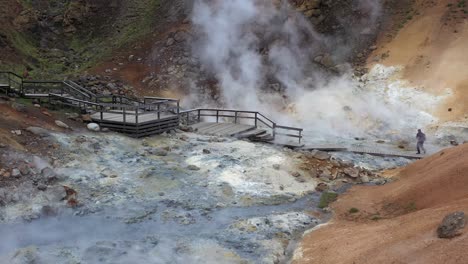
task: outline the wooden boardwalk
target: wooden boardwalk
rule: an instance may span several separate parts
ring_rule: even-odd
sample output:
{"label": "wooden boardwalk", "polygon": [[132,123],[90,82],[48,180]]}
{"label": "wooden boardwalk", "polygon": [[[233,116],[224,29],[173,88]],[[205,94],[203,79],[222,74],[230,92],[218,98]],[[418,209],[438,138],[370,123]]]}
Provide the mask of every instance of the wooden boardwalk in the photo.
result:
{"label": "wooden boardwalk", "polygon": [[359,154],[366,154],[375,156],[386,157],[399,157],[411,159],[421,159],[425,157],[427,155],[417,154],[413,152],[405,151],[389,151],[381,150],[374,148],[367,148],[363,147],[361,148],[350,148],[346,151]]}
{"label": "wooden boardwalk", "polygon": [[136,116],[135,111],[131,111],[126,113],[125,118],[121,111],[112,113],[109,112],[103,113],[102,118],[100,113],[95,113],[91,115],[92,119],[97,122],[106,121],[121,123],[126,123],[137,124],[152,122],[164,119],[177,117],[177,115],[163,114],[158,115],[157,113],[140,113],[137,120]]}
{"label": "wooden boardwalk", "polygon": [[387,157],[399,157],[411,159],[421,159],[425,157],[425,155],[421,155],[408,151],[390,151],[381,149],[376,146],[372,147],[371,146],[367,147],[352,147],[348,148],[336,145],[307,145],[296,150],[308,151],[317,150],[328,152],[349,152],[359,154],[366,154],[374,156]]}
{"label": "wooden boardwalk", "polygon": [[205,122],[201,122],[195,124],[191,126],[197,133],[209,135],[224,136],[229,137],[234,136],[238,136],[243,138],[257,135],[267,132],[264,130],[258,129],[254,126],[246,125],[243,124],[225,123]]}

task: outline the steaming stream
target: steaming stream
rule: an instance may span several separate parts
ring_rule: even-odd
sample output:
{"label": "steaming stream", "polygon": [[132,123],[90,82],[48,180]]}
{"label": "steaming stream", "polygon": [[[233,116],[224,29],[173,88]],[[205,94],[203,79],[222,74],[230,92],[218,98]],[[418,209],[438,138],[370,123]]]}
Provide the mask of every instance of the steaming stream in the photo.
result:
{"label": "steaming stream", "polygon": [[[319,219],[313,216],[319,195],[313,192],[316,183],[312,178],[299,184],[290,172],[298,169],[299,163],[291,154],[275,147],[228,139],[219,139],[195,135],[148,138],[142,141],[111,134],[98,136],[89,135],[71,136],[59,134],[55,137],[64,151],[56,154],[59,166],[55,170],[59,176],[61,185],[69,186],[78,192],[77,198],[81,205],[75,209],[65,208],[63,199],[63,188],[50,186],[44,191],[40,191],[29,182],[18,187],[15,202],[1,208],[0,212],[2,240],[0,244],[0,263],[272,263],[283,259],[288,243],[301,235],[303,231],[327,219],[325,214]],[[281,164],[280,170],[272,168],[272,164]],[[189,165],[198,165],[200,169],[189,169]]]}

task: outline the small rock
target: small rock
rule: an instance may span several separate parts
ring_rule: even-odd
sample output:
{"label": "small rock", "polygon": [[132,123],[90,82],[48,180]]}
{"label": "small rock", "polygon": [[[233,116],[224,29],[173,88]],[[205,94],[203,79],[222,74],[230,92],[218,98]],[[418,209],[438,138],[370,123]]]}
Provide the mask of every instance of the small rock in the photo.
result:
{"label": "small rock", "polygon": [[47,185],[43,184],[39,184],[37,187],[38,190],[43,191],[47,190]]}
{"label": "small rock", "polygon": [[188,168],[186,169],[194,171],[199,171],[200,169],[198,166],[194,165],[190,165],[186,167]]}
{"label": "small rock", "polygon": [[22,135],[22,131],[20,130],[12,130],[11,133],[15,135],[19,135],[18,136]]}
{"label": "small rock", "polygon": [[303,183],[307,181],[302,177],[298,177],[294,179],[297,179],[295,180],[301,183]]}
{"label": "small rock", "polygon": [[46,179],[47,183],[48,181],[49,183],[54,181],[57,180],[57,174],[51,168],[47,167],[46,167],[41,170],[41,174],[42,178]]}
{"label": "small rock", "polygon": [[104,169],[104,170],[100,172],[100,175],[103,177],[114,178],[118,177],[116,172],[112,171],[108,169]]}
{"label": "small rock", "polygon": [[133,61],[135,56],[133,55],[129,55],[128,60],[130,62],[132,62]]}
{"label": "small rock", "polygon": [[359,169],[355,168],[345,168],[343,171],[346,175],[352,178],[357,178],[359,177],[359,173],[360,173]]}
{"label": "small rock", "polygon": [[11,175],[12,176],[16,178],[19,178],[21,175],[21,173],[19,169],[16,168],[12,170]]}
{"label": "small rock", "polygon": [[296,178],[301,177],[301,174],[298,172],[294,172],[290,174],[292,175],[292,176]]}
{"label": "small rock", "polygon": [[49,188],[46,189],[45,195],[48,201],[54,203],[63,201],[67,196],[66,190],[61,186],[56,185],[58,186],[53,186]]}
{"label": "small rock", "polygon": [[360,178],[362,183],[369,183],[370,181],[369,177],[366,175],[361,175]]}
{"label": "small rock", "polygon": [[56,120],[55,123],[56,125],[62,128],[69,129],[70,127],[66,124],[63,122],[59,120]]}
{"label": "small rock", "polygon": [[153,154],[157,156],[164,157],[162,156],[167,156],[168,154],[169,153],[165,150],[161,149],[156,149],[152,151]]}
{"label": "small rock", "polygon": [[273,164],[272,168],[273,166],[273,169],[278,170],[280,170],[280,165],[278,164]]}
{"label": "small rock", "polygon": [[313,150],[312,153],[311,153],[313,157],[319,160],[326,160],[330,159],[331,155],[326,152],[317,150]]}
{"label": "small rock", "polygon": [[464,212],[455,212],[446,216],[438,227],[437,232],[439,238],[452,238],[461,235],[461,230],[465,227],[466,219]]}
{"label": "small rock", "polygon": [[172,38],[168,38],[166,43],[166,47],[167,45],[168,47],[173,45],[175,42],[176,41]]}
{"label": "small rock", "polygon": [[98,124],[94,123],[90,123],[87,125],[87,129],[91,131],[98,132],[100,131],[100,126]]}
{"label": "small rock", "polygon": [[211,151],[207,149],[203,149],[203,153],[206,154],[211,154]]}
{"label": "small rock", "polygon": [[30,174],[31,172],[31,171],[30,167],[26,164],[21,164],[18,169],[20,169],[18,170],[22,173],[21,174],[25,176]]}
{"label": "small rock", "polygon": [[26,129],[26,130],[36,135],[43,137],[49,136],[49,131],[43,128],[37,127],[29,127],[27,128]]}
{"label": "small rock", "polygon": [[316,186],[315,190],[321,192],[328,190],[329,188],[328,184],[324,183],[320,183]]}

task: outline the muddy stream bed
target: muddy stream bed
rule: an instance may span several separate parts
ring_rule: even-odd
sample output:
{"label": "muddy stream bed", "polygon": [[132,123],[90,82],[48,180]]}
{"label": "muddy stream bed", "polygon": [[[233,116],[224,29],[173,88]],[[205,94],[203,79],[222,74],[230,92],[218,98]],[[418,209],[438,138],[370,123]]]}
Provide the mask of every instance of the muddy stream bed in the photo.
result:
{"label": "muddy stream bed", "polygon": [[[41,157],[32,157],[30,161],[39,170],[51,166],[58,177],[57,183],[40,188],[33,182],[26,181],[13,191],[0,188],[0,196],[6,201],[6,205],[0,208],[0,231],[2,235],[0,246],[0,263],[223,263],[287,263],[297,241],[305,231],[328,220],[331,215],[317,208],[320,194],[314,190],[318,181],[312,177],[294,177],[294,171],[306,176],[298,153],[272,146],[241,141],[189,134],[177,134],[170,136],[161,136],[138,140],[112,134],[63,135],[58,133],[52,138],[60,147],[52,160]],[[77,192],[73,196],[78,202],[78,206],[71,208],[64,199],[68,195],[63,189],[64,185]],[[349,185],[344,184],[339,191],[345,190]]]}

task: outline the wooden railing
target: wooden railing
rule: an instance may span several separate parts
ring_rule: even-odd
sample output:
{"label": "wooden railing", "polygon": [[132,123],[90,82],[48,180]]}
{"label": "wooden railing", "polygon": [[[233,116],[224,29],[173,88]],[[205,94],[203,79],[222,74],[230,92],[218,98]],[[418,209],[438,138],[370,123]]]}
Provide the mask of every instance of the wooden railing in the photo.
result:
{"label": "wooden railing", "polygon": [[23,78],[20,76],[12,72],[6,71],[0,71],[0,83],[8,85],[8,88],[4,90],[6,94],[13,92],[18,94],[22,94],[23,84]]}
{"label": "wooden railing", "polygon": [[[144,114],[154,114],[157,116],[157,120],[167,117],[162,114],[167,113],[173,116],[179,116],[179,100],[171,99],[157,102],[147,103],[136,101],[132,104],[128,104],[115,102],[106,103],[100,102],[95,102],[74,98],[67,97],[62,94],[50,94],[51,101],[59,101],[63,104],[68,104],[69,106],[81,108],[90,107],[96,112],[100,112],[100,121],[104,121],[104,113],[110,113],[122,115],[123,123],[129,122],[129,116],[133,116],[136,124],[139,122],[139,117]],[[72,101],[72,104],[68,103]]]}
{"label": "wooden railing", "polygon": [[74,97],[78,99],[91,101],[91,97],[80,89],[78,89],[64,82],[56,81],[23,81],[22,95],[28,97],[47,97],[51,94],[61,95],[63,96]]}
{"label": "wooden railing", "polygon": [[225,109],[215,109],[206,108],[202,109],[194,109],[182,111],[180,112],[181,120],[186,122],[185,123],[190,125],[190,116],[193,114],[197,122],[201,122],[202,118],[206,117],[210,117],[216,120],[216,123],[219,123],[221,118],[228,121],[232,122],[236,124],[241,122],[241,120],[246,120],[256,127],[265,127],[271,130],[272,137],[275,139],[278,136],[283,136],[295,138],[301,143],[302,139],[302,135],[303,129],[301,128],[292,127],[279,125],[275,122],[261,113],[256,111],[248,111]]}

